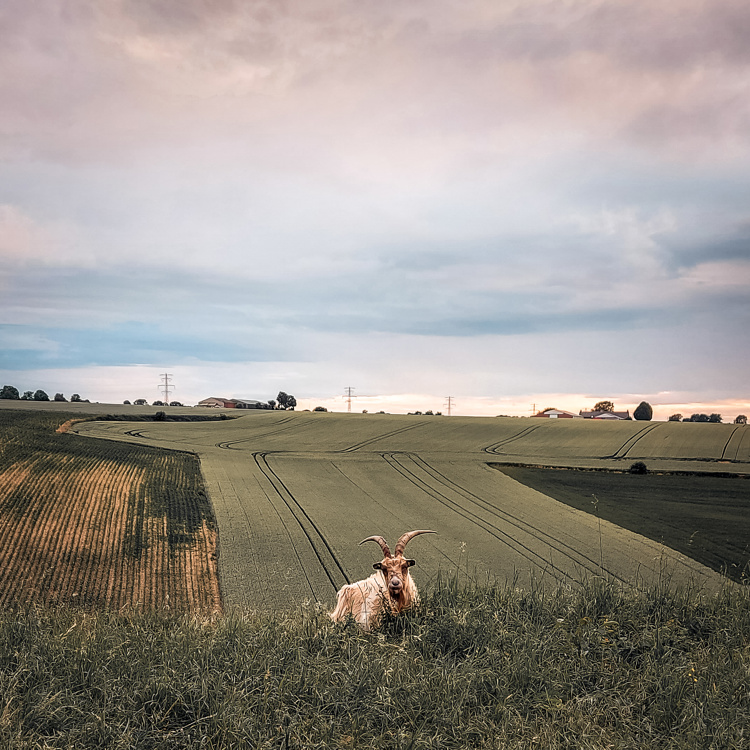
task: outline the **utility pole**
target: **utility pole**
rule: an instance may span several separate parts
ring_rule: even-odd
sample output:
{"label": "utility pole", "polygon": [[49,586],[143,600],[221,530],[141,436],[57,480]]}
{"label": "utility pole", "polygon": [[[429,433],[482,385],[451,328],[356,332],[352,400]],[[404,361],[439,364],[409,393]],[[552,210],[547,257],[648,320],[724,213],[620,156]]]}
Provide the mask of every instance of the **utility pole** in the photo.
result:
{"label": "utility pole", "polygon": [[160,376],[162,379],[162,384],[158,387],[163,393],[164,399],[164,403],[168,405],[170,401],[170,391],[174,389],[171,383],[172,374],[168,373],[164,373]]}
{"label": "utility pole", "polygon": [[447,401],[447,415],[451,417],[451,409],[453,400],[453,396],[448,396],[446,397]]}

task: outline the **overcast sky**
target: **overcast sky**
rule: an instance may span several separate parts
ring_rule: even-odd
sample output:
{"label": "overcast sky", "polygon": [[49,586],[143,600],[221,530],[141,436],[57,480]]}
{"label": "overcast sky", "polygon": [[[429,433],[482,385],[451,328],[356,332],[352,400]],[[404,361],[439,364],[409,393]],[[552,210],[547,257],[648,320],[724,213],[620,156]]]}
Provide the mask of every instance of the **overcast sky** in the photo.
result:
{"label": "overcast sky", "polygon": [[445,409],[451,395],[454,414],[531,414],[532,405],[580,410],[605,397],[624,409],[649,400],[661,419],[676,411],[718,411],[729,417],[750,411],[750,5],[744,0],[378,0],[33,0],[2,0],[0,14],[0,383],[105,401],[158,397],[159,374],[173,374],[174,397],[189,404],[211,395],[267,400],[285,389],[303,405],[345,409],[344,388],[354,387],[356,409]]}

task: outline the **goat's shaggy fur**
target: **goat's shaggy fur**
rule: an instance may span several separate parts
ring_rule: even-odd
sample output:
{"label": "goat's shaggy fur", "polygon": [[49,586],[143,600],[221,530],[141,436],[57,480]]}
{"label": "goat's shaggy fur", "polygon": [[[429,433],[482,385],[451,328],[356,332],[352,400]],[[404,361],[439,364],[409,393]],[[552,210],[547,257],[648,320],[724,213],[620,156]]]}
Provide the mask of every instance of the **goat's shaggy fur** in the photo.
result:
{"label": "goat's shaggy fur", "polygon": [[436,532],[424,530],[418,530],[402,535],[396,546],[394,555],[391,554],[387,544],[382,537],[369,537],[361,542],[374,541],[380,545],[384,554],[384,560],[373,565],[376,570],[369,578],[343,586],[338,593],[336,606],[330,616],[336,622],[344,621],[351,615],[360,626],[367,630],[378,623],[384,612],[395,615],[414,606],[418,601],[419,596],[416,585],[410,575],[409,568],[415,564],[414,560],[404,558],[402,553],[409,540],[419,534]]}

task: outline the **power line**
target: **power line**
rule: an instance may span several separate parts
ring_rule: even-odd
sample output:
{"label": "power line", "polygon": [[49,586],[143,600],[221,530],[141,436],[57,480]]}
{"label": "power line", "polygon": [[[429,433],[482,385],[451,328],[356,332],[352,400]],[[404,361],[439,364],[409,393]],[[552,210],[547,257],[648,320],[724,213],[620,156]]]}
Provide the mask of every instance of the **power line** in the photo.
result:
{"label": "power line", "polygon": [[453,398],[452,396],[448,396],[446,397],[447,401],[447,415],[451,417],[451,410],[453,402]]}

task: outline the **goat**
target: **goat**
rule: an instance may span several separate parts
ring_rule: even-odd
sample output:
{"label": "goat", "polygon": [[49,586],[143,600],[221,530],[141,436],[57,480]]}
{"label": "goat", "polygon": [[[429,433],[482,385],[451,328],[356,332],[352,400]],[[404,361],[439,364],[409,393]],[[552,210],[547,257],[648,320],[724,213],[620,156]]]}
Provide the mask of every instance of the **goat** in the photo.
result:
{"label": "goat", "polygon": [[378,543],[383,551],[384,559],[372,565],[376,572],[366,579],[343,586],[337,594],[337,604],[330,616],[334,622],[341,622],[351,615],[360,626],[367,630],[378,623],[383,612],[387,611],[394,615],[412,607],[419,601],[417,588],[410,574],[409,568],[415,564],[415,560],[403,558],[403,551],[409,541],[418,534],[437,533],[429,530],[415,530],[401,535],[392,554],[383,536],[371,536],[363,540],[360,545],[371,540]]}

